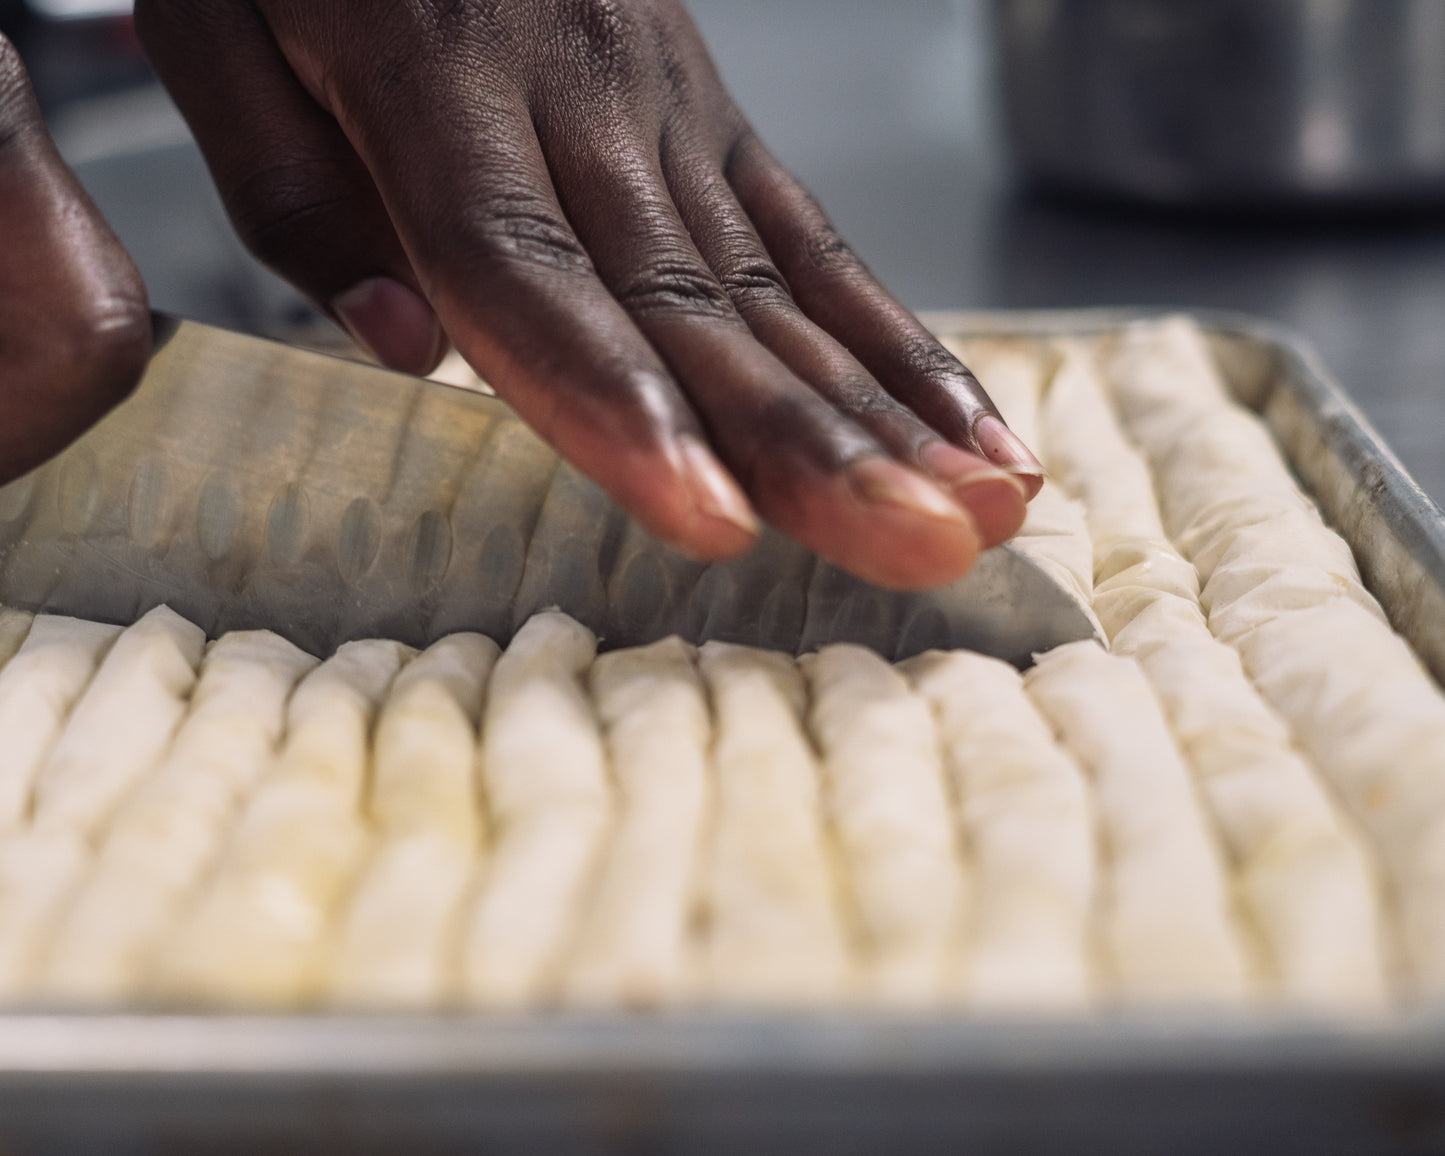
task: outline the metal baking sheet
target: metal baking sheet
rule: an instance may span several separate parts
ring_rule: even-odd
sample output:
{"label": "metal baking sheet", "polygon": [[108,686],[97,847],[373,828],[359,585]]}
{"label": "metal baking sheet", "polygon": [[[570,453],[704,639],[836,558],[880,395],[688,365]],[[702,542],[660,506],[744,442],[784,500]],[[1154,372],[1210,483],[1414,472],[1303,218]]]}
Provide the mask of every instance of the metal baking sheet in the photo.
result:
{"label": "metal baking sheet", "polygon": [[[296,1015],[292,1016],[17,1014],[0,1016],[0,1153],[127,1153],[637,1153],[962,1152],[1151,1154],[1425,1154],[1445,1150],[1445,1018],[1420,1011],[1383,1019],[1304,1019],[1272,1013],[1158,1012],[1050,1022],[852,1012],[762,1016],[721,1011],[639,1015]],[[1445,659],[1445,521],[1304,347],[1287,335],[1245,317],[1200,315],[1241,398],[1265,415],[1296,470],[1353,546],[1393,620],[1441,677]],[[934,328],[963,336],[1044,337],[1106,332],[1150,312],[1091,311],[1075,313],[934,316]]]}

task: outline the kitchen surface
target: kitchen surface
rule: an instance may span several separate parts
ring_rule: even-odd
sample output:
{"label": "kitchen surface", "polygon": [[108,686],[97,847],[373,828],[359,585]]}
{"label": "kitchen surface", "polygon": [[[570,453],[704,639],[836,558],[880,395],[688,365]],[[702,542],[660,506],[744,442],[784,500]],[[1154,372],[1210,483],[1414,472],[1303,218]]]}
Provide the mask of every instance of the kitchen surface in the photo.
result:
{"label": "kitchen surface", "polygon": [[[1376,210],[1368,214],[1223,216],[1042,196],[1020,188],[1004,143],[986,3],[972,0],[693,0],[691,7],[734,94],[770,145],[814,190],[853,244],[907,303],[917,309],[1030,309],[1103,305],[1203,307],[1248,312],[1295,329],[1314,346],[1428,494],[1445,499],[1445,212]],[[231,236],[198,156],[163,93],[142,88],[61,105],[52,117],[61,145],[141,265],[157,308],[256,331],[285,331],[307,316],[287,290],[250,264]]]}

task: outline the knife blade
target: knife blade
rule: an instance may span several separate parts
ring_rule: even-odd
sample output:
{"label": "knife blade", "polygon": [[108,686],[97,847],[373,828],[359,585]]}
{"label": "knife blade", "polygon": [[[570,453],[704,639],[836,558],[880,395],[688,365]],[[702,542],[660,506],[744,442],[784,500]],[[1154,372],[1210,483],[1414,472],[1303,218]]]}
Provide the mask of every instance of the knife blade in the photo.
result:
{"label": "knife blade", "polygon": [[637,645],[677,632],[695,643],[714,638],[799,651],[838,641],[862,642],[897,660],[931,647],[968,647],[1026,666],[1037,651],[1095,634],[1084,610],[1031,561],[1008,546],[988,551],[962,581],[922,594],[883,591],[846,574],[771,530],[741,559],[706,565],[651,540],[600,488],[560,460],[499,399],[188,321],[158,316],[156,352],[134,395],[49,463],[0,490],[0,604],[125,624],[164,602],[216,635],[234,629],[270,628],[317,655],[359,637],[388,637],[421,646],[448,632],[476,628],[505,642],[528,613],[558,605],[598,633],[606,646]]}

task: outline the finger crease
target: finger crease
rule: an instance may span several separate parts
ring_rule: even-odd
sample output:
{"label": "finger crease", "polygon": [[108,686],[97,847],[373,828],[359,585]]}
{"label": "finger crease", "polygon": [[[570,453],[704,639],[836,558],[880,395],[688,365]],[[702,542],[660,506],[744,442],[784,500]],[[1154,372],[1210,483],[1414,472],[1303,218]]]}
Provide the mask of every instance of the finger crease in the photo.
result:
{"label": "finger crease", "polygon": [[616,299],[633,314],[664,313],[685,313],[695,315],[734,316],[732,300],[727,291],[712,277],[687,268],[654,269],[630,283],[619,287],[615,293]]}

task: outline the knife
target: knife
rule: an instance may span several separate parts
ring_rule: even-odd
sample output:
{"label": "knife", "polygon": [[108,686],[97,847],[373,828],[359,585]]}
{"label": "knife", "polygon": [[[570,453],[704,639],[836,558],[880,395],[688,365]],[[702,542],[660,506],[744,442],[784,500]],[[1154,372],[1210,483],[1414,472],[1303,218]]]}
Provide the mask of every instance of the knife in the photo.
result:
{"label": "knife", "polygon": [[1007,546],[987,551],[963,580],[922,594],[884,591],[846,574],[771,530],[741,559],[705,565],[651,540],[598,486],[564,463],[499,399],[184,320],[157,316],[155,353],[134,395],[58,456],[0,491],[0,604],[127,625],[162,602],[216,635],[234,629],[270,628],[319,656],[356,637],[390,637],[419,647],[453,630],[480,630],[504,642],[533,611],[557,605],[598,633],[606,646],[638,645],[676,632],[694,642],[721,639],[800,652],[833,642],[859,642],[897,660],[932,647],[975,649],[1026,667],[1035,652],[1096,634],[1088,614],[1029,559]]}

